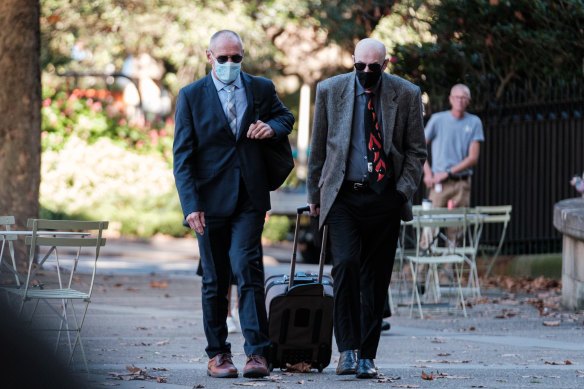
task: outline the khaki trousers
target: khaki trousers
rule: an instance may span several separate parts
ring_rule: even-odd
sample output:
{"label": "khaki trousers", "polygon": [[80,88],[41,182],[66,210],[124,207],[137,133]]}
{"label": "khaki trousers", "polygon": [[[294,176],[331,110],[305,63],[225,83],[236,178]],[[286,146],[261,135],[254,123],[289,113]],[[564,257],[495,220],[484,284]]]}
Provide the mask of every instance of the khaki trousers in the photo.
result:
{"label": "khaki trousers", "polygon": [[[432,208],[442,208],[447,207],[448,200],[454,200],[455,204],[455,207],[459,208],[470,207],[471,176],[468,176],[467,178],[456,180],[449,178],[442,182],[442,191],[438,193],[433,187],[430,190],[429,198],[432,202]],[[460,240],[457,236],[460,231],[460,228],[447,228],[447,237],[452,242]]]}

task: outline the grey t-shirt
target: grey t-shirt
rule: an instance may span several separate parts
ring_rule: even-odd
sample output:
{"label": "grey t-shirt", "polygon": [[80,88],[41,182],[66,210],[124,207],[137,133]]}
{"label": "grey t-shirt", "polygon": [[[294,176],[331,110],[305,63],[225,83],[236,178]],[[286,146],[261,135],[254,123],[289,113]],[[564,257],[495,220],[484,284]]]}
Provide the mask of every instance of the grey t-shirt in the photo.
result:
{"label": "grey t-shirt", "polygon": [[[432,115],[425,128],[425,138],[431,141],[432,164],[431,168],[433,173],[442,172],[458,163],[468,156],[470,146],[473,141],[484,141],[484,137],[482,124],[479,118],[475,115],[467,113],[460,119],[455,118],[449,111],[444,111]],[[456,174],[459,176],[472,174],[472,169],[468,169],[464,171]]]}

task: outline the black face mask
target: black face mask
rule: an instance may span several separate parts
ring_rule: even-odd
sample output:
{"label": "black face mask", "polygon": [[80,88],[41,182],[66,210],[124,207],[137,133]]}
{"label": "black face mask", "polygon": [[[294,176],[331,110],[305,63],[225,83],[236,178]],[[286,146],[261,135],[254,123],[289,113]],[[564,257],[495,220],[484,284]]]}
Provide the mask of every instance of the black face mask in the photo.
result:
{"label": "black face mask", "polygon": [[368,89],[376,85],[379,80],[381,76],[381,69],[377,72],[368,72],[356,70],[356,74],[359,82],[363,88]]}

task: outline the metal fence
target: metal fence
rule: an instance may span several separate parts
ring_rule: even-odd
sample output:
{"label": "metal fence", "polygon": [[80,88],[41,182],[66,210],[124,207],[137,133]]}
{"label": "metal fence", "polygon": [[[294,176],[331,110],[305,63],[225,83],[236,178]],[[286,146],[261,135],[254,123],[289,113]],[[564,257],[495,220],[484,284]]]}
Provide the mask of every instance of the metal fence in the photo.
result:
{"label": "metal fence", "polygon": [[[471,205],[497,205],[512,204],[513,210],[505,241],[504,254],[530,254],[556,252],[561,251],[561,236],[553,226],[553,207],[556,202],[579,195],[569,182],[573,175],[584,173],[584,96],[582,82],[557,85],[549,84],[540,88],[533,94],[526,93],[527,88],[513,88],[497,103],[480,104],[487,108],[473,111],[482,119],[486,141],[482,144],[480,158],[473,177],[471,200]],[[501,226],[486,226],[482,240],[486,244],[497,244]],[[423,183],[415,199],[419,203],[424,196],[425,190]]]}

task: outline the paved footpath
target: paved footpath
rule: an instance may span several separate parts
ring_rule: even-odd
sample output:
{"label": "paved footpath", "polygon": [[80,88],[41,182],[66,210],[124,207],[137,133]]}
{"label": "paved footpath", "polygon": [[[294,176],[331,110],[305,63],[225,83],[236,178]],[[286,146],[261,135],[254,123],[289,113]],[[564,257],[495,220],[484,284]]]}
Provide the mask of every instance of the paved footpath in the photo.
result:
{"label": "paved footpath", "polygon": [[[84,326],[83,335],[90,372],[78,374],[92,388],[114,387],[127,388],[230,388],[251,386],[255,387],[276,388],[428,388],[444,387],[461,388],[584,388],[584,313],[554,309],[560,299],[557,290],[518,296],[509,295],[497,289],[483,290],[483,298],[469,302],[468,317],[444,313],[432,315],[424,320],[409,317],[409,308],[400,307],[390,320],[391,329],[382,334],[376,361],[380,374],[378,379],[358,380],[352,376],[337,376],[334,371],[339,353],[334,346],[331,364],[322,372],[300,373],[274,370],[269,378],[261,379],[214,379],[206,375],[205,337],[203,332],[200,293],[201,280],[195,273],[197,262],[193,257],[197,243],[191,239],[142,243],[109,241],[102,254],[96,286]],[[289,265],[284,262],[289,251],[266,248],[266,274],[287,273]],[[236,366],[241,370],[244,364],[243,339],[240,333],[229,334]],[[297,270],[315,270],[317,266],[298,263]],[[75,367],[80,367],[80,359],[75,357]],[[540,317],[539,310],[548,314]]]}

